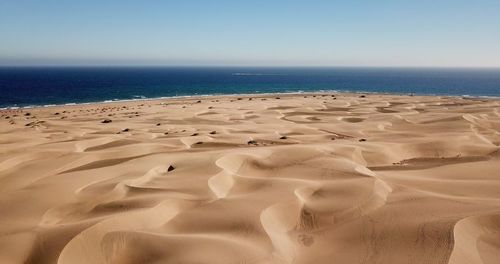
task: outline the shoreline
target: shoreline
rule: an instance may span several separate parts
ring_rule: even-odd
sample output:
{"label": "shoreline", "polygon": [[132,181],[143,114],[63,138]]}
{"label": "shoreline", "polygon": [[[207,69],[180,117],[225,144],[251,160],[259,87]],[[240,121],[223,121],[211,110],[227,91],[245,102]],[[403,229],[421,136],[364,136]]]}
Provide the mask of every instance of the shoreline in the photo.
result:
{"label": "shoreline", "polygon": [[492,96],[480,95],[476,96],[466,95],[427,94],[407,93],[369,92],[371,91],[352,91],[330,90],[321,90],[317,91],[307,91],[288,92],[266,93],[253,93],[231,94],[219,94],[197,95],[188,95],[159,97],[145,98],[109,100],[90,102],[73,103],[51,104],[44,105],[22,106],[1,107],[0,111],[38,109],[58,108],[65,107],[77,106],[100,105],[120,103],[141,102],[169,100],[180,100],[212,98],[237,97],[241,96],[244,97],[270,97],[278,95],[285,96],[292,95],[314,95],[323,94],[330,95],[334,94],[343,95],[353,95],[368,94],[375,95],[398,96],[438,97],[453,98],[480,99],[491,99],[493,100],[500,99],[500,96]]}

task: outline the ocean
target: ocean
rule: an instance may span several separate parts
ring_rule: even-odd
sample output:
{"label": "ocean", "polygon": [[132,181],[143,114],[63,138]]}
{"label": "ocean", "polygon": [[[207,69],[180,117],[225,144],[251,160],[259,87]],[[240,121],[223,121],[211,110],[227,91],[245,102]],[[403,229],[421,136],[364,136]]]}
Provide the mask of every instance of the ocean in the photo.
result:
{"label": "ocean", "polygon": [[237,94],[312,92],[371,92],[405,94],[475,96],[500,97],[500,69],[473,69],[389,68],[303,68],[221,67],[0,67],[0,108],[23,107],[129,100],[183,96]]}

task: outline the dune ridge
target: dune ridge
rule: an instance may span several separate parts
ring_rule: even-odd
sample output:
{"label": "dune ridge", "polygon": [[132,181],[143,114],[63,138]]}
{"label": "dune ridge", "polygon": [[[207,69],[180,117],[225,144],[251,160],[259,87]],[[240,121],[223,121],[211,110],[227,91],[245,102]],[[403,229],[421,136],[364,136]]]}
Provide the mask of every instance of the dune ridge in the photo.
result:
{"label": "dune ridge", "polygon": [[500,256],[500,100],[493,99],[428,96],[336,94],[310,94],[219,96],[81,105],[0,111],[0,263],[124,263],[355,263],[496,264]]}

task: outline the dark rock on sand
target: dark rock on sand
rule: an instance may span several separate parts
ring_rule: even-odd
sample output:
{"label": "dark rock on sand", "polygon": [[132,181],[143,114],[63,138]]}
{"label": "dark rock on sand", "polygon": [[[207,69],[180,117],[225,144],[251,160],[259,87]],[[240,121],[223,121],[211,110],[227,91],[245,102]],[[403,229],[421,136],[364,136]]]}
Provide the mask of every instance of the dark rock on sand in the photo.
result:
{"label": "dark rock on sand", "polygon": [[249,145],[255,145],[258,143],[254,140],[251,140],[246,143]]}

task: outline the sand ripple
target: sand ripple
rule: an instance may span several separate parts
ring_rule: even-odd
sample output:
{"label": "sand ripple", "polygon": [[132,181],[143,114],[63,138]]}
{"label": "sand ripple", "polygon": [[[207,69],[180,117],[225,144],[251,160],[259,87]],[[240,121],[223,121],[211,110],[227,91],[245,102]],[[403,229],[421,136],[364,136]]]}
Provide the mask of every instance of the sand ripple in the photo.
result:
{"label": "sand ripple", "polygon": [[[384,263],[466,264],[473,263],[496,264],[500,257],[500,102],[496,100],[408,96],[340,94],[335,96],[315,94],[245,98],[226,97],[138,102],[31,109],[32,115],[3,113],[0,122],[0,263],[57,263],[61,264],[100,263]],[[113,122],[102,123],[105,118]]]}

